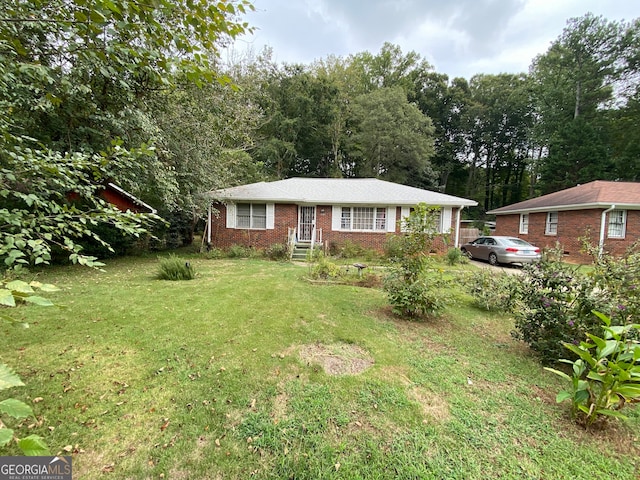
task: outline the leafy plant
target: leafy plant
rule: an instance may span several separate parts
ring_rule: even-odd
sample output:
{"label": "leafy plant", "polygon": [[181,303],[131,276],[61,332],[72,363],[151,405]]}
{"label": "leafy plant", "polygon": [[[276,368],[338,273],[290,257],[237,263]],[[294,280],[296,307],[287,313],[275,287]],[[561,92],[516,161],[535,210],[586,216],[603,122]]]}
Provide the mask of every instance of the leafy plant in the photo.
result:
{"label": "leafy plant", "polygon": [[464,256],[459,248],[449,248],[446,254],[446,258],[448,265],[453,266],[458,264],[467,262],[467,258]]}
{"label": "leafy plant", "polygon": [[[50,306],[54,305],[51,301],[42,297],[35,295],[37,289],[47,292],[57,291],[58,288],[50,284],[43,284],[35,281],[30,283],[19,280],[2,280],[0,284],[0,308],[15,307],[21,303],[30,303],[42,306]],[[30,406],[19,400],[12,398],[8,398],[0,401],[0,414],[19,420],[33,416],[33,412]],[[30,456],[39,455],[48,455],[49,451],[42,438],[36,435],[30,435],[22,439],[16,439],[18,446],[23,453]],[[0,391],[24,385],[20,378],[6,364],[0,364]],[[0,447],[4,447],[9,444],[14,437],[14,430],[6,426],[4,422],[0,417]],[[29,328],[27,323],[17,321],[8,315],[0,314],[0,319],[13,324],[18,324],[25,328]]]}
{"label": "leafy plant", "polygon": [[287,261],[289,258],[289,249],[286,244],[278,243],[270,245],[267,249],[266,247],[264,255],[271,260],[278,261]]}
{"label": "leafy plant", "polygon": [[311,257],[315,260],[310,265],[310,277],[313,279],[335,279],[341,277],[344,273],[338,265],[332,262],[318,249]]}
{"label": "leafy plant", "polygon": [[387,293],[394,313],[411,317],[434,313],[443,307],[444,301],[435,289],[431,288],[426,279],[426,264],[428,260],[427,253],[437,232],[436,221],[438,210],[419,203],[409,216],[402,219],[403,228],[406,233],[388,244],[393,255],[390,259],[392,264],[390,272],[384,280],[384,289]]}
{"label": "leafy plant", "polygon": [[503,272],[496,272],[486,269],[479,269],[466,276],[463,281],[469,292],[473,296],[475,305],[487,311],[511,312],[520,294],[520,277]]}
{"label": "leafy plant", "polygon": [[612,326],[610,318],[599,312],[593,312],[603,323],[604,338],[587,332],[588,340],[576,345],[564,342],[564,346],[579,357],[576,361],[560,360],[572,365],[574,375],[570,376],[563,372],[548,367],[548,370],[570,381],[571,389],[559,392],[556,399],[558,403],[568,400],[572,402],[572,414],[588,426],[604,417],[627,418],[619,411],[629,403],[640,402],[640,342],[629,338],[629,333],[633,330],[640,331],[640,324],[629,324],[622,326]]}
{"label": "leafy plant", "polygon": [[511,335],[515,338],[524,341],[538,356],[543,364],[553,364],[566,353],[562,342],[577,344],[588,333],[598,332],[599,323],[591,314],[591,310],[599,310],[606,300],[602,291],[596,288],[591,278],[578,271],[578,267],[543,259],[543,261],[524,267],[518,288],[517,298],[511,309],[515,318],[515,328]]}
{"label": "leafy plant", "polygon": [[158,275],[158,279],[175,281],[182,280],[191,280],[195,278],[195,270],[190,262],[171,253],[167,258],[160,258],[160,269]]}

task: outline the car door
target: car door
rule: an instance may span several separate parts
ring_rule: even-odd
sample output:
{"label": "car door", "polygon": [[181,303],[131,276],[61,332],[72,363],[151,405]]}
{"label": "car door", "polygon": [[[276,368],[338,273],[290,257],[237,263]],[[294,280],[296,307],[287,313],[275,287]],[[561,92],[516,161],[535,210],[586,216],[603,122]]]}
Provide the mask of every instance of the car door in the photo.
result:
{"label": "car door", "polygon": [[480,237],[474,241],[470,244],[468,250],[470,251],[473,258],[487,260],[487,254],[485,245],[486,238]]}

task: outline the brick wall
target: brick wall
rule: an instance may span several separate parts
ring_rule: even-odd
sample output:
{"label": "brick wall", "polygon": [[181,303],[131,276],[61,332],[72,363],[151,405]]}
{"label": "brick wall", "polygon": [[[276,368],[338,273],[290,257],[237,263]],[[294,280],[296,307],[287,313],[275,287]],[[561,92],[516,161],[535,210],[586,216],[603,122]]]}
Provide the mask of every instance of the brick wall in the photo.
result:
{"label": "brick wall", "polygon": [[[275,204],[275,229],[268,230],[226,229],[226,209],[224,205],[218,204],[213,207],[219,211],[219,215],[212,218],[212,236],[211,243],[213,247],[225,249],[237,244],[252,247],[258,249],[264,249],[276,243],[285,244],[287,240],[288,228],[297,228],[298,206],[290,204]],[[393,233],[387,232],[350,232],[332,231],[332,207],[328,205],[317,205],[316,210],[316,229],[322,229],[322,239],[325,246],[339,246],[348,241],[358,244],[367,249],[383,252],[385,243]],[[452,245],[455,237],[455,229],[447,240],[447,246],[441,237],[436,239],[433,246],[436,252],[445,252],[448,245]],[[401,218],[401,210],[398,206],[396,214],[397,221]],[[397,224],[395,234],[401,233]]]}
{"label": "brick wall", "polygon": [[[586,209],[588,210],[558,211],[557,235],[545,235],[547,212],[529,214],[529,221],[528,234],[519,233],[520,214],[498,215],[496,221],[496,235],[508,235],[517,236],[541,248],[554,247],[558,241],[562,246],[568,259],[577,262],[591,262],[591,257],[581,252],[582,245],[581,238],[589,238],[591,245],[598,245],[599,241],[602,209]],[[624,239],[605,238],[605,251],[614,255],[622,255],[628,247],[640,238],[640,211],[628,210],[627,215],[626,235]]]}

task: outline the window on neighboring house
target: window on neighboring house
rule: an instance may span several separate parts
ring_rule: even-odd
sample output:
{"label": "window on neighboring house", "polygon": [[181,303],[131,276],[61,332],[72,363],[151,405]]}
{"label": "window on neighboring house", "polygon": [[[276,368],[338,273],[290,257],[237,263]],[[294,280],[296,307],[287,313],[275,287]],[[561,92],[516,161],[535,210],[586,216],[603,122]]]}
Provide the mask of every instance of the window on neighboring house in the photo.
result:
{"label": "window on neighboring house", "polygon": [[550,235],[557,235],[558,219],[558,212],[547,212],[547,219],[546,223],[545,234]]}
{"label": "window on neighboring house", "polygon": [[529,214],[520,214],[520,222],[519,233],[522,234],[528,234]]}
{"label": "window on neighboring house", "polygon": [[608,231],[608,238],[625,238],[626,210],[614,210],[609,212]]}
{"label": "window on neighboring house", "polygon": [[266,229],[266,204],[248,204],[238,203],[236,209],[236,228],[259,229]]}
{"label": "window on neighboring house", "polygon": [[386,231],[387,225],[387,213],[386,208],[362,207],[342,207],[341,214],[341,222],[340,226],[341,230],[363,230]]}

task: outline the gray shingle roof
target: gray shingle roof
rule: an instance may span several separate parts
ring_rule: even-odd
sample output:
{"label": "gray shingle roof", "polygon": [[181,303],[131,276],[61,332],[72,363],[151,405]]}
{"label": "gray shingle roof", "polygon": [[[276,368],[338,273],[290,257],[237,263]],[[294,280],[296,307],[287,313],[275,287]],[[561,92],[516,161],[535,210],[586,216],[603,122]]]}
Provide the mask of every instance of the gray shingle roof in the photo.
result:
{"label": "gray shingle roof", "polygon": [[500,208],[492,210],[487,213],[496,215],[531,212],[549,210],[574,210],[590,208],[607,208],[614,204],[621,208],[640,208],[640,183],[628,182],[600,181],[594,181],[589,183],[570,188]]}
{"label": "gray shingle roof", "polygon": [[238,202],[244,201],[249,202],[298,203],[336,205],[381,205],[412,206],[423,202],[429,205],[448,206],[474,206],[478,203],[471,200],[372,178],[345,179],[323,178],[291,178],[283,180],[268,182],[262,182],[208,192],[216,200]]}

